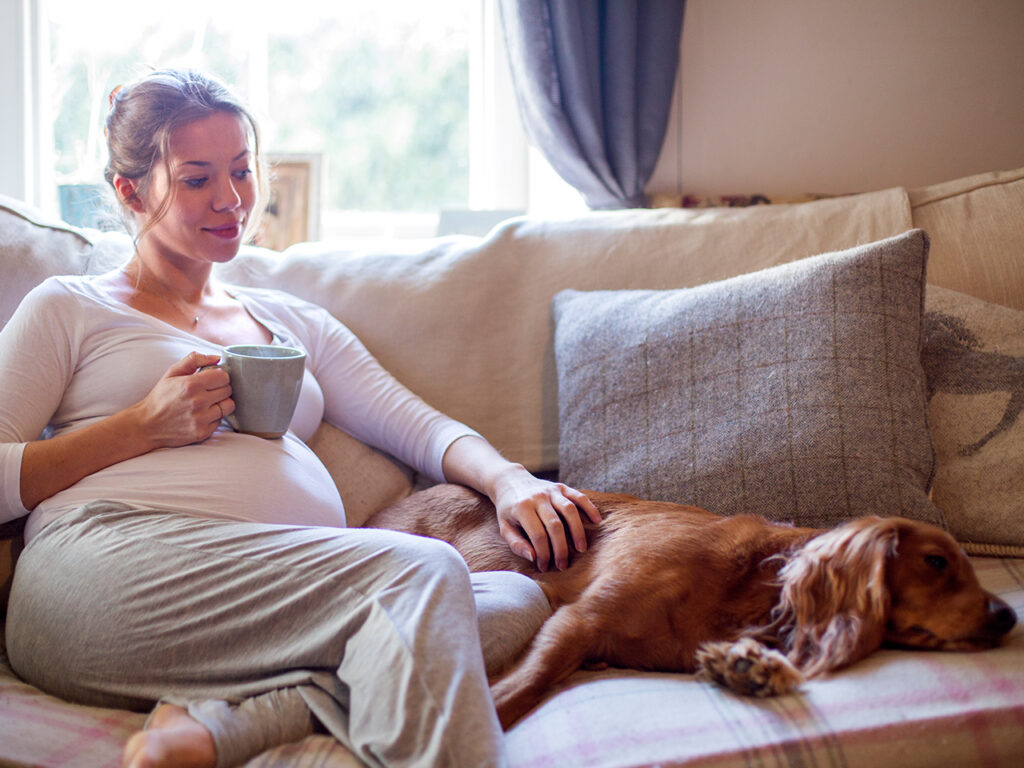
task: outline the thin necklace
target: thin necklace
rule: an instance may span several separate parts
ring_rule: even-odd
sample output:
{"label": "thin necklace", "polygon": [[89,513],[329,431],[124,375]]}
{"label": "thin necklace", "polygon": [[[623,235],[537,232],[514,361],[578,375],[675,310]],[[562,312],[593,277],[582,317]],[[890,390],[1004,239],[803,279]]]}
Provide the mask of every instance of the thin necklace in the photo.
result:
{"label": "thin necklace", "polygon": [[[140,265],[136,281],[136,289],[141,288],[151,295],[160,299],[173,308],[187,320],[191,321],[193,328],[197,327],[201,319],[209,312],[211,308],[207,307],[201,313],[189,312],[182,308],[177,302],[172,300],[169,296],[157,291],[152,290],[148,283],[148,280],[144,278],[142,269]],[[128,277],[132,276],[126,267],[123,271]]]}

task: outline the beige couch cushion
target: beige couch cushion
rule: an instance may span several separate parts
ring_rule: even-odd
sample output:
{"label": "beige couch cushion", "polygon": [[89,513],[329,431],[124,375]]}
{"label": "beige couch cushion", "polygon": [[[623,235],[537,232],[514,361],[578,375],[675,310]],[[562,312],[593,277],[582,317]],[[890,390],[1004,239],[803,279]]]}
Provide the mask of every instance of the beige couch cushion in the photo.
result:
{"label": "beige couch cushion", "polygon": [[[629,211],[596,213],[569,220],[518,219],[485,239],[465,237],[435,239],[411,254],[408,244],[369,253],[340,249],[328,243],[306,243],[280,254],[250,247],[220,272],[224,279],[250,285],[278,287],[323,305],[349,325],[400,380],[441,410],[479,430],[509,457],[537,470],[556,467],[558,431],[550,301],[563,288],[666,288],[691,286],[896,234],[910,228],[909,206],[904,191],[896,189],[810,203],[737,209]],[[44,220],[31,208],[4,198],[0,204],[15,215],[0,216],[3,251],[4,295],[0,297],[0,320],[6,321],[23,294],[50,273],[98,273],[128,259],[132,245],[125,234],[85,232]]]}
{"label": "beige couch cushion", "polygon": [[905,192],[893,190],[802,204],[739,209],[626,211],[594,213],[570,220],[516,219],[482,239],[466,237],[437,239],[419,253],[345,251],[327,244],[305,244],[287,249],[279,262],[260,256],[241,256],[221,272],[227,279],[251,285],[279,287],[319,303],[347,323],[391,372],[434,406],[477,429],[509,457],[536,471],[555,468],[558,460],[558,415],[550,301],[560,289],[671,288],[691,286],[898,234],[911,227]]}
{"label": "beige couch cushion", "polygon": [[360,527],[372,514],[410,494],[414,487],[415,475],[407,466],[376,450],[328,423],[323,421],[308,443],[327,468],[338,489],[345,506],[346,522],[349,527]]}
{"label": "beige couch cushion", "polygon": [[930,424],[937,455],[937,470],[932,497],[945,514],[951,531],[971,553],[1024,556],[1024,312],[984,301],[953,291],[933,286],[929,289],[925,317],[925,340],[922,358],[928,379]]}
{"label": "beige couch cushion", "polygon": [[1024,310],[1024,168],[1011,171],[987,173],[912,190],[908,193],[911,206],[914,226],[925,229],[931,237],[932,245],[927,282],[977,297],[986,301]]}
{"label": "beige couch cushion", "polygon": [[40,212],[12,199],[0,197],[0,286],[0,327],[7,322],[24,295],[48,276],[56,274],[80,274],[86,271],[93,251],[92,242],[76,230],[58,221],[45,218]]}

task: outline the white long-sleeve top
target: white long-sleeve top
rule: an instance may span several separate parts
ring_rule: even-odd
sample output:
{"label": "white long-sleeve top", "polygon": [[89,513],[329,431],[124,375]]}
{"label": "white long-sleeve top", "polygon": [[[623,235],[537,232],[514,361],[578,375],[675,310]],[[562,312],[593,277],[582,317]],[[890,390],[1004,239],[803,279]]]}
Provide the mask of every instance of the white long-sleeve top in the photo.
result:
{"label": "white long-sleeve top", "polygon": [[[224,421],[206,441],[181,447],[158,449],[100,470],[35,506],[26,525],[26,539],[62,514],[96,499],[119,501],[134,507],[256,522],[345,526],[344,507],[329,473],[305,443],[324,419],[359,439],[393,455],[436,480],[443,480],[442,457],[454,439],[478,433],[433,409],[390,376],[351,331],[323,309],[283,292],[235,287],[231,292],[275,337],[273,342],[306,350],[306,372],[289,432],[281,439],[269,440],[234,432]],[[112,299],[89,277],[52,277],[29,293],[0,335],[0,523],[29,513],[21,503],[20,474],[24,445],[46,431],[54,436],[80,429],[141,401],[171,365],[193,351],[222,355],[223,348]]]}

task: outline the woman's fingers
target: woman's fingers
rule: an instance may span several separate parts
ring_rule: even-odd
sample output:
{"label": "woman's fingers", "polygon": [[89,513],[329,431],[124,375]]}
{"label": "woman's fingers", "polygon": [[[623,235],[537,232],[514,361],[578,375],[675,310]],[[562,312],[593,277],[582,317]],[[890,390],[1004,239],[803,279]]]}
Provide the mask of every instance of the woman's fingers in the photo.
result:
{"label": "woman's fingers", "polygon": [[180,360],[171,365],[165,373],[163,378],[178,376],[190,375],[197,372],[201,367],[215,365],[221,358],[217,355],[206,355],[197,351],[193,351]]}
{"label": "woman's fingers", "polygon": [[529,540],[524,536],[521,528],[517,525],[511,523],[500,516],[498,520],[499,527],[499,531],[513,553],[531,562],[536,564],[538,559],[535,551]]}
{"label": "woman's fingers", "polygon": [[214,365],[218,360],[218,356],[194,352],[172,364],[140,404],[148,430],[159,443],[168,446],[178,446],[205,440],[217,429],[221,419],[234,411],[229,377],[226,372]]}
{"label": "woman's fingers", "polygon": [[514,482],[506,483],[498,493],[495,504],[501,533],[513,552],[534,562],[543,572],[553,565],[560,570],[567,569],[572,546],[581,553],[587,550],[586,522],[600,522],[601,516],[596,507],[585,494],[563,484],[546,480],[521,472],[513,477]]}
{"label": "woman's fingers", "polygon": [[575,549],[581,553],[586,551],[587,545],[586,533],[578,505],[564,495],[554,499],[553,503],[556,507],[560,518],[568,527]]}

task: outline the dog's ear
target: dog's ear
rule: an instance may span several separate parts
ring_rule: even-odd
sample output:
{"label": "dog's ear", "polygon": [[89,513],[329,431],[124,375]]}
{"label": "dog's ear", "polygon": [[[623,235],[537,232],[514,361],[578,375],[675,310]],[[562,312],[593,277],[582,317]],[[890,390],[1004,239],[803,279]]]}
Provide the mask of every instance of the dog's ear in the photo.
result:
{"label": "dog's ear", "polygon": [[886,586],[886,561],[895,552],[898,541],[898,523],[894,520],[868,517],[856,520],[814,538],[790,559],[780,572],[782,586],[776,621],[784,651],[793,663],[808,677],[854,662],[875,650],[882,643],[889,606],[889,595]]}

